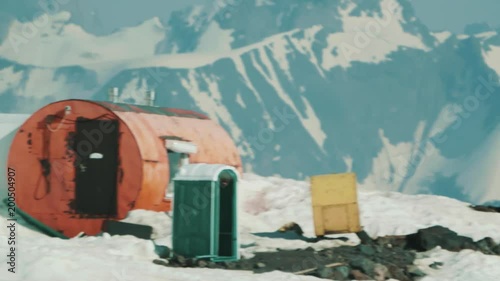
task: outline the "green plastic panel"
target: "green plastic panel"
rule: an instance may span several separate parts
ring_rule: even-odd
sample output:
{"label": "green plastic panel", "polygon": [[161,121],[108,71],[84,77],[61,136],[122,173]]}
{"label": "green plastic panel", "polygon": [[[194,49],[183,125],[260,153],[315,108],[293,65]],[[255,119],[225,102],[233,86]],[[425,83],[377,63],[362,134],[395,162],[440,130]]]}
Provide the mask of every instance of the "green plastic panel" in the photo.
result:
{"label": "green plastic panel", "polygon": [[214,218],[215,199],[214,192],[214,183],[210,181],[176,181],[174,185],[173,232],[173,248],[175,253],[188,257],[192,257],[212,254],[214,250],[213,240],[215,231]]}

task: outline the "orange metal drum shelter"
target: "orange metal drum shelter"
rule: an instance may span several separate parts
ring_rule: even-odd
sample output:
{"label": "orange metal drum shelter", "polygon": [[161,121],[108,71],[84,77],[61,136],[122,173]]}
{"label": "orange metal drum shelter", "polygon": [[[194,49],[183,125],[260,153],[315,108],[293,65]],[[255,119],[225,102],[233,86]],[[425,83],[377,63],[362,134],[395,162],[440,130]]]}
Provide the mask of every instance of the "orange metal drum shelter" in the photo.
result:
{"label": "orange metal drum shelter", "polygon": [[202,114],[185,110],[107,102],[80,100],[64,100],[47,105],[33,114],[19,129],[10,148],[8,166],[16,170],[16,204],[24,211],[39,221],[69,237],[74,236],[81,232],[91,235],[99,233],[105,220],[119,220],[125,218],[130,210],[139,209],[162,211],[170,211],[170,201],[165,198],[166,190],[172,177],[171,170],[181,164],[179,154],[167,148],[175,144],[192,144],[196,149],[187,156],[190,163],[224,164],[232,166],[242,173],[241,159],[234,142],[222,127]]}

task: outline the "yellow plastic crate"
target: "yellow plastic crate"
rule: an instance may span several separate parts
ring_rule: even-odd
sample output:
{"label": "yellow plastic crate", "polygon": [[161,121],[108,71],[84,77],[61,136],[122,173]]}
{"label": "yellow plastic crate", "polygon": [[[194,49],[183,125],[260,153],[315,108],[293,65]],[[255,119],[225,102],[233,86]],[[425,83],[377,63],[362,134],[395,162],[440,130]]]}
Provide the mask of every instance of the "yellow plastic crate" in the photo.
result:
{"label": "yellow plastic crate", "polygon": [[362,230],[360,225],[359,210],[357,200],[356,175],[353,173],[345,173],[343,174],[337,174],[317,175],[311,177],[311,192],[315,232],[316,236],[322,236],[327,234],[348,233],[355,233]]}

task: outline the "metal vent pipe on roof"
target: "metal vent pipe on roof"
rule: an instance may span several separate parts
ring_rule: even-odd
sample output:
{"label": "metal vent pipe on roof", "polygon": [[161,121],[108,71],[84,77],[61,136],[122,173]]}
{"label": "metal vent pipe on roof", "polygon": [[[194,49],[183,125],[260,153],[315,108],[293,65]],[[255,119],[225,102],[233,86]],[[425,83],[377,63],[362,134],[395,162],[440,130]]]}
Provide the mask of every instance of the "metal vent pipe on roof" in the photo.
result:
{"label": "metal vent pipe on roof", "polygon": [[153,90],[151,90],[146,92],[146,104],[149,106],[154,106],[155,100],[155,91]]}
{"label": "metal vent pipe on roof", "polygon": [[117,103],[118,101],[119,93],[119,89],[116,87],[114,87],[109,89],[108,96],[110,102]]}

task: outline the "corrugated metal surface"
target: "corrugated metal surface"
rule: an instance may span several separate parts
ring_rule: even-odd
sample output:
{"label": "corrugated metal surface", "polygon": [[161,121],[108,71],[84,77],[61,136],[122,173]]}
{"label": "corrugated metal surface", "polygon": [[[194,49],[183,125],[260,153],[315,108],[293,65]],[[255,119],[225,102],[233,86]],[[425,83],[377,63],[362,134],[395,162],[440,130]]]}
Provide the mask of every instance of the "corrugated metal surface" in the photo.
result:
{"label": "corrugated metal surface", "polygon": [[[9,156],[9,166],[17,170],[18,206],[37,219],[68,236],[73,236],[83,231],[90,235],[98,233],[105,218],[85,218],[75,212],[74,206],[75,194],[75,153],[72,147],[72,140],[75,130],[75,121],[79,116],[91,119],[113,119],[119,121],[119,161],[117,185],[118,215],[115,219],[123,219],[131,209],[143,209],[165,211],[170,209],[170,203],[163,200],[169,180],[169,169],[164,136],[175,136],[195,143],[200,148],[198,152],[189,158],[192,163],[226,164],[234,167],[241,173],[241,161],[236,146],[222,127],[198,113],[182,110],[77,100],[67,100],[50,104],[36,112],[23,124],[14,139]],[[69,116],[65,117],[65,122],[60,126],[65,106],[71,106],[72,110]],[[50,171],[46,177],[44,174],[44,161],[50,164]],[[55,121],[47,127],[46,121],[49,115]]]}
{"label": "corrugated metal surface", "polygon": [[208,117],[202,114],[192,111],[179,109],[169,108],[156,107],[143,105],[134,105],[122,103],[115,103],[99,101],[95,102],[113,111],[126,112],[145,113],[150,114],[171,116],[188,118],[205,119],[209,119]]}

